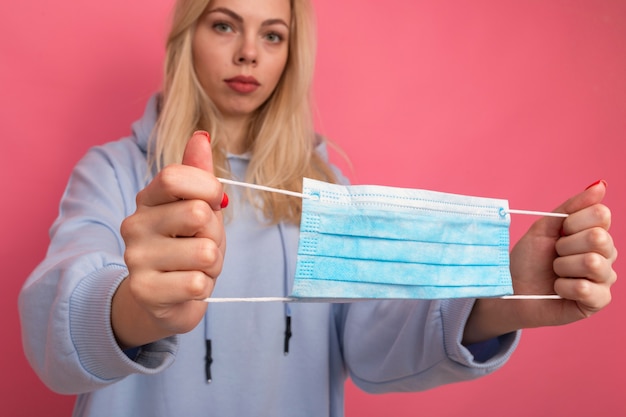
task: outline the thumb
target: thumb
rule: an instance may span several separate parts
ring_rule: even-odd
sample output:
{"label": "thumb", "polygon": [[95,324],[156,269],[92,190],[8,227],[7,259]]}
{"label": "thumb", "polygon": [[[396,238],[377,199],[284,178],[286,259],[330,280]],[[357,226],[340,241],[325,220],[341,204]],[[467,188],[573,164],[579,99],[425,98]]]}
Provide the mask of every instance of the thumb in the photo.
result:
{"label": "thumb", "polygon": [[[590,185],[582,192],[572,197],[559,206],[553,211],[559,213],[572,214],[598,203],[602,201],[606,193],[607,182],[603,180],[599,180]],[[548,234],[553,235],[557,238],[564,235],[564,219],[553,217],[545,217],[536,223],[537,226],[541,225],[545,227]]]}
{"label": "thumb", "polygon": [[212,151],[211,149],[209,132],[203,131],[196,131],[189,140],[185,148],[182,161],[182,164],[195,167],[209,172],[213,173]]}
{"label": "thumb", "polygon": [[[213,167],[212,152],[209,133],[205,131],[200,130],[195,132],[189,140],[185,148],[182,161],[183,165],[191,166],[213,174]],[[221,202],[219,208],[222,209],[226,207],[229,201],[226,193],[223,193]],[[212,205],[213,209],[217,210],[218,206]]]}
{"label": "thumb", "polygon": [[554,211],[558,212],[570,214],[581,210],[592,205],[600,203],[603,199],[606,193],[607,183],[603,180],[599,180],[587,187],[584,191],[569,199]]}

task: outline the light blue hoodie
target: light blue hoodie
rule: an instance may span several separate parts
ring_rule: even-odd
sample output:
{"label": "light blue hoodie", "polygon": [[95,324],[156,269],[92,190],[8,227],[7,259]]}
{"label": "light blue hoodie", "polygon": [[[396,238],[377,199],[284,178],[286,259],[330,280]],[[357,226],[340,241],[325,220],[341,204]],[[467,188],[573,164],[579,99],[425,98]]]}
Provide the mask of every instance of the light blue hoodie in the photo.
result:
{"label": "light blue hoodie", "polygon": [[[74,415],[95,417],[228,416],[343,416],[344,379],[350,376],[356,385],[369,392],[411,391],[428,389],[442,384],[472,379],[492,372],[504,364],[518,343],[519,332],[468,349],[459,343],[474,300],[356,302],[352,304],[299,303],[286,306],[280,303],[210,304],[204,322],[188,333],[162,340],[125,353],[117,346],[110,324],[110,306],[113,293],[127,273],[123,258],[124,243],[118,230],[123,219],[135,211],[135,196],[146,184],[146,151],[148,139],[157,117],[157,96],[150,100],[143,118],[134,124],[132,136],[91,149],[75,168],[61,202],[60,213],[51,230],[51,242],[47,256],[26,281],[19,299],[25,352],[34,370],[53,391],[79,394]],[[295,225],[266,225],[252,207],[242,201],[240,189],[229,188],[231,219],[226,226],[228,247],[224,267],[215,287],[214,297],[282,296],[289,294],[293,278],[299,231]],[[234,178],[243,179],[248,163],[247,157],[233,156],[229,160]],[[206,383],[206,339],[211,339],[211,383]],[[286,314],[291,316],[292,338],[285,356]]]}

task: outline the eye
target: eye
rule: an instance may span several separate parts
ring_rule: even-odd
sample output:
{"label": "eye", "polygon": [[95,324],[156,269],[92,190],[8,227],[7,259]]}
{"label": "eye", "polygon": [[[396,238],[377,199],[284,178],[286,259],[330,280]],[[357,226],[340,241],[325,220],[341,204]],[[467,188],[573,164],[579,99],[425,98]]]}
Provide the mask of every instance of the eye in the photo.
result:
{"label": "eye", "polygon": [[279,43],[283,41],[283,36],[280,34],[275,32],[271,32],[266,35],[265,36],[265,37],[269,42],[274,43]]}
{"label": "eye", "polygon": [[225,33],[232,32],[233,30],[231,26],[227,23],[223,22],[217,22],[212,25],[212,27],[218,32]]}

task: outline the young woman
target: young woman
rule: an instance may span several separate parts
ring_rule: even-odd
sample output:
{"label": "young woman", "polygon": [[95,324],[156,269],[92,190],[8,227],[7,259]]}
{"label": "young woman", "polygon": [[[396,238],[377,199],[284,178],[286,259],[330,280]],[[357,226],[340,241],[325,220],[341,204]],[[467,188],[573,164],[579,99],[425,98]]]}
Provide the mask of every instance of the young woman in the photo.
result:
{"label": "young woman", "polygon": [[610,211],[601,203],[607,185],[600,180],[556,210],[570,214],[567,219],[547,218],[537,221],[511,252],[511,272],[517,294],[560,294],[564,300],[522,301],[479,299],[387,301],[346,304],[305,303],[221,304],[201,301],[207,297],[286,296],[292,285],[298,239],[301,202],[295,197],[223,187],[216,176],[298,191],[304,176],[331,182],[345,181],[326,160],[323,140],[314,133],[309,104],[314,55],[312,13],[306,0],[178,0],[168,44],[164,89],[149,101],[144,116],[133,127],[133,136],[92,149],[77,165],[71,177],[52,234],[48,255],[27,281],[19,298],[25,350],[34,369],[53,391],[79,394],[74,416],[246,416],[343,415],[343,383],[348,374],[362,389],[372,392],[423,390],[442,384],[479,377],[500,368],[514,351],[521,328],[563,324],[587,317],[608,304],[616,275],[611,266],[618,255],[609,234]]}

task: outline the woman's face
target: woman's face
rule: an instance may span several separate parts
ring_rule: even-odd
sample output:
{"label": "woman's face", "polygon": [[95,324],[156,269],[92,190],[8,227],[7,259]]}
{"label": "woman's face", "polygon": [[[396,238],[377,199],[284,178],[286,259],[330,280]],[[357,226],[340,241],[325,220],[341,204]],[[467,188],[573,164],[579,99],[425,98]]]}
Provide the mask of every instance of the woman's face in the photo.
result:
{"label": "woman's face", "polygon": [[206,11],[198,21],[193,40],[194,65],[198,78],[205,91],[225,118],[246,118],[264,103],[275,89],[287,62],[291,16],[290,0],[212,0]]}

